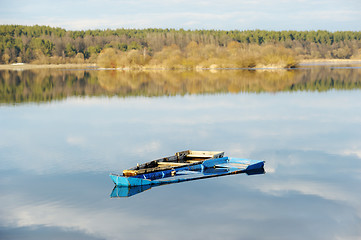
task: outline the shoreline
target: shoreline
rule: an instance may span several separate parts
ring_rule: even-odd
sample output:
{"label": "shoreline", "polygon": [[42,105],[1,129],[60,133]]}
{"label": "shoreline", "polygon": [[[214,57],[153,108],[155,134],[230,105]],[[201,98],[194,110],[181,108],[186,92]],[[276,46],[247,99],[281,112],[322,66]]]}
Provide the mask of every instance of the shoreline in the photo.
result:
{"label": "shoreline", "polygon": [[[129,71],[134,70],[140,71],[157,70],[172,70],[170,69],[156,67],[152,68],[146,67],[142,69],[122,68],[107,69],[98,67],[95,63],[81,64],[76,64],[72,63],[66,64],[32,64],[23,63],[19,64],[0,64],[0,70],[20,70],[43,69],[70,69],[79,70],[83,69],[106,70],[125,70]],[[334,65],[357,64],[361,64],[361,59],[305,59],[300,61],[298,64],[299,66],[312,65]],[[260,68],[246,68],[253,70],[261,70],[290,69],[288,68],[276,67],[272,66],[264,66]],[[193,70],[225,70],[229,68],[197,68],[197,67]],[[182,68],[178,70],[183,70]]]}
{"label": "shoreline", "polygon": [[22,64],[0,64],[0,70],[22,70],[41,69],[89,69],[97,69],[97,67],[95,63],[83,64],[71,64],[73,63],[65,64],[29,64],[26,63]]}
{"label": "shoreline", "polygon": [[304,60],[300,60],[299,65],[313,65],[311,64],[320,65],[335,65],[340,64],[338,65],[349,64],[361,64],[361,59],[302,59]]}

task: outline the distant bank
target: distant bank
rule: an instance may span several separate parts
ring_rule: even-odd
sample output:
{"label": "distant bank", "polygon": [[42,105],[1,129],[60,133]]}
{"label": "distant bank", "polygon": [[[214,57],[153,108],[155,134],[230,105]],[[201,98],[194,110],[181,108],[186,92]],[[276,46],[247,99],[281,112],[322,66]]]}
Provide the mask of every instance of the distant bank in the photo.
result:
{"label": "distant bank", "polygon": [[163,29],[129,29],[72,31],[46,26],[0,25],[0,64],[26,63],[42,66],[46,64],[54,65],[58,67],[79,66],[93,64],[103,68],[142,69],[191,69],[224,68],[293,68],[307,59],[325,59],[348,60],[361,59],[361,31],[339,31],[335,32],[323,31],[275,31],[253,30],[242,31]]}

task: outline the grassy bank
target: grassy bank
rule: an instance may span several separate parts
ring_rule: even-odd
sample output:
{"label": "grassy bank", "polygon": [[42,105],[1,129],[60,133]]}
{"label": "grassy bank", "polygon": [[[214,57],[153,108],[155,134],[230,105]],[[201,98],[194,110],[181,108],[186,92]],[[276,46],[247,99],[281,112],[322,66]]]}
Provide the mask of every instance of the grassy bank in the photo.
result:
{"label": "grassy bank", "polygon": [[232,42],[226,47],[199,44],[195,42],[191,42],[182,50],[176,45],[165,47],[160,51],[153,54],[152,56],[147,54],[146,50],[132,50],[127,52],[123,52],[112,48],[105,49],[99,55],[97,59],[97,66],[105,68],[119,68],[142,69],[204,69],[208,68],[212,69],[219,68],[246,68],[267,67],[290,68],[296,67],[298,63],[294,57],[292,51],[279,45],[265,45],[261,46],[257,45],[241,44],[237,42]]}

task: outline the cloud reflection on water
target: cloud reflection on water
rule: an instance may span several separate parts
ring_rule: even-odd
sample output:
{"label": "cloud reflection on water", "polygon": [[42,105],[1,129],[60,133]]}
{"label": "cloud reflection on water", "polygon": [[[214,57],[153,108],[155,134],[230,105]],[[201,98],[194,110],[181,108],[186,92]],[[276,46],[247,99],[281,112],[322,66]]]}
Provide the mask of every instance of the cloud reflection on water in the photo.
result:
{"label": "cloud reflection on water", "polygon": [[[85,173],[80,178],[75,174],[59,175],[54,187],[51,183],[52,175],[43,176],[27,175],[20,177],[18,181],[26,179],[33,180],[34,185],[14,191],[10,187],[5,187],[5,193],[0,199],[2,206],[0,221],[2,225],[14,228],[32,227],[29,233],[38,228],[57,228],[64,232],[83,233],[90,237],[106,239],[121,239],[125,236],[130,239],[137,239],[141,238],[154,239],[176,233],[172,238],[177,239],[191,238],[202,239],[206,236],[213,240],[225,237],[237,240],[241,231],[244,238],[269,239],[270,236],[279,239],[317,239],[325,237],[329,239],[357,239],[361,231],[353,226],[361,223],[360,193],[353,190],[357,181],[354,175],[333,177],[339,171],[335,166],[338,160],[343,162],[346,170],[350,169],[354,166],[359,167],[359,159],[312,152],[298,152],[290,165],[285,162],[291,157],[289,151],[276,153],[275,158],[268,161],[277,163],[276,172],[260,176],[237,175],[155,188],[130,199],[109,199],[110,185],[105,181],[106,173],[89,175]],[[312,159],[320,159],[324,169],[320,171],[309,167]],[[48,186],[51,193],[46,193],[40,189]],[[66,187],[70,183],[74,184],[75,191]],[[323,165],[327,160],[331,163]],[[182,234],[178,233],[182,227]],[[21,186],[20,182],[14,185]]]}
{"label": "cloud reflection on water", "polygon": [[[3,114],[7,115],[4,123],[8,127],[2,131],[2,141],[7,142],[7,154],[12,154],[17,160],[2,166],[3,169],[17,168],[42,172],[49,171],[49,163],[54,171],[60,168],[66,171],[99,170],[98,159],[103,159],[102,170],[112,169],[119,159],[125,164],[131,164],[134,160],[140,160],[144,157],[159,157],[184,148],[224,149],[228,154],[236,156],[251,156],[253,148],[262,149],[282,148],[291,145],[304,150],[315,148],[330,153],[350,153],[350,146],[357,151],[361,146],[356,133],[360,116],[351,110],[345,111],[342,104],[336,104],[347,95],[352,101],[353,109],[361,108],[357,91],[345,94],[334,92],[322,95],[309,93],[266,95],[234,95],[219,97],[208,96],[162,99],[164,98],[147,99],[148,104],[144,105],[144,99],[109,99],[105,102],[91,99],[75,100],[75,102],[84,102],[88,105],[95,101],[95,106],[88,108],[75,104],[71,99],[61,103],[55,103],[44,107],[35,107],[36,111],[31,110],[2,108]],[[86,158],[80,157],[74,155],[75,150],[82,153]],[[285,104],[288,99],[292,99],[291,103]],[[47,156],[52,156],[50,164]],[[99,146],[99,140],[104,141]],[[29,160],[33,164],[26,164]],[[217,106],[211,111],[213,105]],[[128,106],[133,106],[131,111]],[[22,126],[19,131],[17,126]],[[92,112],[98,112],[97,116]],[[342,142],[336,140],[342,138]],[[170,149],[168,152],[162,149]]]}
{"label": "cloud reflection on water", "polygon": [[[58,234],[59,238],[141,239],[159,239],[165,236],[174,239],[317,239],[358,239],[361,235],[361,211],[359,187],[361,163],[359,155],[361,130],[361,103],[359,90],[352,91],[302,92],[267,94],[233,94],[185,96],[148,98],[142,97],[119,98],[93,97],[72,97],[62,101],[36,105],[0,106],[0,191],[0,232],[11,238],[34,237],[49,239],[50,234]],[[155,188],[128,199],[109,199],[113,185],[107,174],[111,171],[119,171],[137,163],[168,155],[187,148],[205,150],[223,150],[230,156],[266,160],[266,174],[261,176],[236,175]]]}

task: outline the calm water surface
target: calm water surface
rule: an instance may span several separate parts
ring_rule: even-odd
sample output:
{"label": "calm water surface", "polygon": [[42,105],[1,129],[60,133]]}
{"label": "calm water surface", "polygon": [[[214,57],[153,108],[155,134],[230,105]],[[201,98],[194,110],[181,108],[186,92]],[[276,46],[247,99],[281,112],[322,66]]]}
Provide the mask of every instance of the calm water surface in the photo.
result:
{"label": "calm water surface", "polygon": [[[0,71],[0,239],[361,239],[361,90],[361,68],[348,68],[310,67],[291,71],[252,71],[200,72],[134,73],[87,71]],[[250,176],[242,174],[156,187],[128,198],[109,198],[114,185],[108,175],[109,172],[119,172],[136,164],[172,154],[185,149],[204,150],[224,150],[227,156],[266,160],[265,174]]]}

